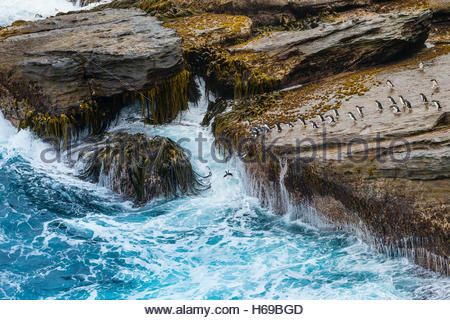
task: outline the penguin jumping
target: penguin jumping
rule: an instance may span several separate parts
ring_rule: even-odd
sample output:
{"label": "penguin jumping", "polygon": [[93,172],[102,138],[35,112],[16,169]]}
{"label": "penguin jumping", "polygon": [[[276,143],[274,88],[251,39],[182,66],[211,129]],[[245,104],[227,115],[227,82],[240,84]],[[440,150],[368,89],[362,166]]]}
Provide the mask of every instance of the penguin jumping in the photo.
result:
{"label": "penguin jumping", "polygon": [[226,171],[225,172],[224,178],[231,177],[233,177],[233,174],[229,171],[228,170]]}

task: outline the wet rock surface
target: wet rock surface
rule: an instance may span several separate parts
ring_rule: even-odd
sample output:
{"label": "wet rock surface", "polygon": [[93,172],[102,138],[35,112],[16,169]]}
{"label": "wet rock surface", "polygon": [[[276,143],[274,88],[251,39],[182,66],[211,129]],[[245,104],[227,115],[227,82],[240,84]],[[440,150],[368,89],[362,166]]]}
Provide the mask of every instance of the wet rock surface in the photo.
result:
{"label": "wet rock surface", "polygon": [[[213,58],[208,73],[224,87],[234,88],[235,101],[220,102],[221,108],[210,112],[206,118],[215,117],[212,127],[220,145],[227,151],[231,145],[244,161],[252,192],[274,211],[284,215],[292,204],[296,207],[314,207],[319,220],[358,233],[381,251],[389,254],[406,256],[427,268],[449,275],[449,220],[450,216],[449,111],[445,106],[450,104],[447,70],[449,65],[448,24],[442,17],[446,9],[426,1],[389,1],[375,3],[368,8],[361,4],[346,8],[352,10],[332,14],[315,26],[287,23],[253,35],[247,41],[228,47]],[[255,96],[255,93],[271,91],[280,87],[290,87],[280,92]],[[411,109],[403,105],[399,96],[411,103]],[[394,89],[385,84],[388,79],[395,84]],[[388,96],[396,100],[398,110],[393,105]],[[356,105],[365,107],[361,116]],[[433,87],[431,79],[436,79],[439,85]],[[381,102],[383,110],[378,109],[376,99]],[[366,69],[375,64],[383,67]],[[426,95],[427,103],[419,94]],[[319,128],[313,129],[312,120]],[[427,49],[421,49],[426,40]],[[253,19],[254,28],[259,24]],[[233,111],[221,114],[225,109]],[[298,117],[305,121],[305,127]]]}
{"label": "wet rock surface", "polygon": [[84,164],[83,178],[107,187],[126,198],[134,200],[136,205],[144,205],[154,199],[163,197],[171,198],[183,195],[194,195],[209,188],[207,177],[200,177],[193,169],[189,159],[182,148],[169,138],[161,137],[149,137],[144,134],[129,134],[125,132],[117,132],[106,136],[98,141],[87,146],[80,151],[79,158]]}
{"label": "wet rock surface", "polygon": [[79,111],[81,103],[95,99],[116,96],[124,93],[150,89],[159,83],[181,72],[183,62],[181,48],[181,40],[173,30],[162,27],[156,18],[148,16],[142,11],[133,8],[125,10],[108,10],[96,12],[69,14],[30,23],[18,23],[1,31],[0,36],[0,53],[2,60],[0,67],[0,83],[3,101],[0,106],[6,117],[16,125],[23,119],[27,108],[52,115],[68,114],[71,109]]}

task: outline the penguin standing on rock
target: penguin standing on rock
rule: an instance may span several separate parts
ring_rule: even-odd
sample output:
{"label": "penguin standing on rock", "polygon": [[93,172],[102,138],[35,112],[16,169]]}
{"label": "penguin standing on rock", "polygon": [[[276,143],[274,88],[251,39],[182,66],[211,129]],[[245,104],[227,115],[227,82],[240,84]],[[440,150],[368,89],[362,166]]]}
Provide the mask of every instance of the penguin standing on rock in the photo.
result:
{"label": "penguin standing on rock", "polygon": [[305,120],[301,115],[300,117],[299,115],[298,120],[300,120],[305,127],[307,125]]}
{"label": "penguin standing on rock", "polygon": [[381,111],[383,111],[383,107],[380,101],[376,100],[375,102],[376,102],[378,110]]}
{"label": "penguin standing on rock", "polygon": [[391,102],[394,106],[395,105],[397,104],[393,97],[392,96],[388,96],[388,100],[389,98]]}
{"label": "penguin standing on rock", "polygon": [[392,105],[391,107],[393,110],[395,114],[400,114],[401,112],[400,107],[399,109],[398,105]]}
{"label": "penguin standing on rock", "polygon": [[436,79],[432,79],[431,81],[433,90],[434,89],[437,89],[439,87],[438,83]]}
{"label": "penguin standing on rock", "polygon": [[266,132],[270,132],[271,130],[271,128],[268,124],[264,123],[263,128],[265,128]]}
{"label": "penguin standing on rock", "polygon": [[403,106],[406,106],[405,99],[404,100],[403,96],[400,95],[399,97],[400,101]]}
{"label": "penguin standing on rock", "polygon": [[258,128],[259,127],[253,127],[251,130],[251,135],[255,138],[257,138],[259,136],[260,132]]}
{"label": "penguin standing on rock", "polygon": [[317,129],[319,128],[315,122],[314,121],[310,121],[312,128]]}
{"label": "penguin standing on rock", "polygon": [[325,119],[323,115],[322,114],[318,114],[318,117],[322,120],[320,121],[325,122]]}
{"label": "penguin standing on rock", "polygon": [[332,109],[334,113],[336,118],[339,118],[339,113],[337,109],[335,108]]}
{"label": "penguin standing on rock", "polygon": [[405,106],[410,110],[412,110],[412,106],[410,102],[407,100],[405,100]]}
{"label": "penguin standing on rock", "polygon": [[435,106],[437,110],[441,110],[442,108],[439,101],[435,100],[432,101],[434,108]]}
{"label": "penguin standing on rock", "polygon": [[422,71],[424,71],[424,64],[421,60],[419,63],[419,69]]}
{"label": "penguin standing on rock", "polygon": [[357,120],[353,113],[351,112],[349,112],[347,113],[350,118],[354,121],[358,121]]}
{"label": "penguin standing on rock", "polygon": [[364,107],[358,106],[356,106],[356,108],[358,112],[361,117],[364,117],[364,115],[363,111]]}
{"label": "penguin standing on rock", "polygon": [[288,122],[284,123],[290,127],[290,128],[294,128],[294,124],[290,122]]}
{"label": "penguin standing on rock", "polygon": [[278,123],[275,123],[275,127],[276,126],[279,133],[283,132],[282,131],[282,129],[280,123],[276,122]]}
{"label": "penguin standing on rock", "polygon": [[390,90],[394,89],[395,86],[394,85],[392,81],[388,79],[386,82],[386,84],[392,89]]}
{"label": "penguin standing on rock", "polygon": [[335,124],[336,122],[333,116],[332,115],[328,115],[325,117],[329,119],[329,123],[331,124]]}
{"label": "penguin standing on rock", "polygon": [[421,95],[422,102],[427,103],[428,103],[428,100],[426,96],[422,93],[420,93],[420,97]]}

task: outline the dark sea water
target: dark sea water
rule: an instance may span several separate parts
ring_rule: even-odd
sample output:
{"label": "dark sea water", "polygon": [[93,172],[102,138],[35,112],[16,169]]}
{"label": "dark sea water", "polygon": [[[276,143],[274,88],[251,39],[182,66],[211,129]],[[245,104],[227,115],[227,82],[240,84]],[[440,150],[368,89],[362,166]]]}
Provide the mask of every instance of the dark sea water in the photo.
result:
{"label": "dark sea water", "polygon": [[[218,163],[212,160],[209,152],[212,139],[209,129],[198,126],[207,107],[204,99],[172,124],[158,127],[146,126],[131,117],[139,112],[132,107],[126,109],[110,131],[123,130],[168,136],[174,139],[190,138],[182,145],[193,153],[193,166],[201,173],[212,171],[212,188],[198,196],[181,198],[169,201],[157,201],[139,210],[101,185],[94,185],[77,179],[77,169],[68,167],[65,163],[44,163],[40,158],[41,151],[50,147],[26,131],[18,132],[0,115],[0,299],[439,299],[450,298],[450,279],[422,269],[403,258],[390,258],[375,251],[352,235],[341,231],[322,230],[287,216],[279,217],[260,207],[258,200],[248,195],[238,162]],[[209,140],[204,145],[204,157],[209,163],[201,163],[197,157],[198,145],[193,139],[200,133]],[[223,179],[225,169],[235,173],[232,179]]]}

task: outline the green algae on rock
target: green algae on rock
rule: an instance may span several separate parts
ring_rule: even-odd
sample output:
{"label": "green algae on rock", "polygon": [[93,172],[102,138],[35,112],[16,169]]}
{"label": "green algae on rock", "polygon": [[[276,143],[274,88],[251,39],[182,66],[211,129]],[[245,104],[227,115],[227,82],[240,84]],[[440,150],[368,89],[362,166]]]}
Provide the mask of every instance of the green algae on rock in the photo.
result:
{"label": "green algae on rock", "polygon": [[120,9],[124,9],[137,8],[142,10],[159,18],[172,18],[188,16],[193,14],[193,9],[188,6],[184,5],[183,0],[115,0],[109,3],[100,5],[92,9],[92,11],[96,11],[103,10],[109,8]]}
{"label": "green algae on rock", "polygon": [[322,24],[318,27],[307,31],[289,31],[269,32],[247,42],[229,48],[230,55],[248,54],[259,55],[261,59],[250,59],[248,62],[250,70],[257,69],[279,81],[282,86],[310,82],[334,74],[376,64],[380,64],[394,59],[405,52],[410,52],[421,47],[428,36],[430,30],[432,14],[429,10],[422,10],[405,13],[392,13],[384,15],[380,15],[375,19],[370,15],[339,22]]}
{"label": "green algae on rock", "polygon": [[144,205],[150,201],[159,197],[172,198],[184,195],[194,195],[209,189],[208,176],[202,177],[194,171],[188,157],[181,146],[168,138],[158,136],[150,138],[144,134],[130,134],[122,132],[107,135],[97,143],[90,145],[81,152],[79,158],[86,164],[82,177],[96,183],[101,181],[115,192],[130,199],[134,199],[136,205]]}
{"label": "green algae on rock", "polygon": [[194,16],[168,20],[163,26],[176,30],[179,36],[183,37],[183,47],[187,50],[195,48],[219,46],[218,45],[232,44],[239,39],[246,39],[250,36],[252,28],[252,23],[251,19],[245,16],[218,14],[202,14]]}

